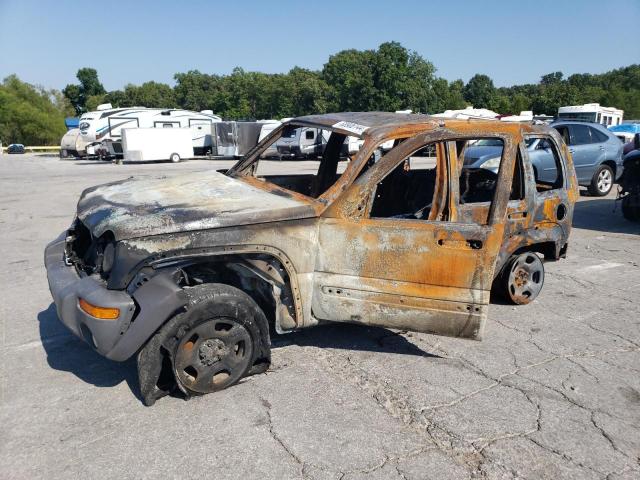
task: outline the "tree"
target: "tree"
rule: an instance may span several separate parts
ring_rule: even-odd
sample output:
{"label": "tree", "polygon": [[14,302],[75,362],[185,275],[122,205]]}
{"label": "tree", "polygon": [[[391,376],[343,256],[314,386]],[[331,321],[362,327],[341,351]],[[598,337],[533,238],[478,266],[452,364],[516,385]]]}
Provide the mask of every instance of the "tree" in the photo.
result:
{"label": "tree", "polygon": [[428,111],[436,104],[434,66],[415,52],[409,51],[397,42],[388,42],[380,45],[377,50],[344,50],[330,57],[322,72],[322,77],[328,87],[328,107],[332,110],[372,110],[393,111],[401,109],[411,109],[417,111]]}
{"label": "tree", "polygon": [[328,98],[329,109],[335,111],[344,111],[375,110],[374,100],[376,91],[374,80],[373,66],[375,56],[373,50],[361,51],[353,50],[344,50],[330,57],[328,61],[324,66],[322,72],[322,79],[330,86]]}
{"label": "tree", "polygon": [[203,74],[197,70],[193,70],[185,73],[178,73],[173,76],[177,84],[174,88],[174,92],[177,103],[181,108],[198,111],[206,109],[211,109],[220,114],[226,109],[230,99],[224,98],[226,97],[222,91],[222,77],[215,75]]}
{"label": "tree", "polygon": [[465,100],[471,104],[474,108],[490,108],[496,92],[493,82],[487,75],[481,74],[475,74],[466,85],[463,92]]}
{"label": "tree", "polygon": [[69,106],[61,98],[60,92],[37,87],[20,81],[16,75],[9,75],[0,86],[0,138],[3,143],[22,143],[28,145],[58,145],[65,131],[64,118]]}
{"label": "tree", "polygon": [[288,103],[280,104],[278,110],[274,116],[276,118],[288,116],[296,116],[320,113],[324,113],[328,111],[328,101],[329,87],[319,73],[298,67],[294,67],[288,73],[280,82],[278,90],[279,97],[288,99]]}
{"label": "tree", "polygon": [[63,92],[75,109],[78,116],[89,110],[87,103],[91,97],[91,101],[93,108],[97,97],[104,95],[106,92],[103,86],[99,81],[97,71],[92,68],[82,68],[77,71],[76,77],[80,83],[79,85],[69,84],[63,90]]}
{"label": "tree", "polygon": [[106,102],[110,103],[115,107],[130,107],[137,106],[153,108],[175,108],[177,105],[175,92],[173,88],[166,84],[151,81],[143,83],[140,87],[129,83],[125,86],[124,91],[120,90],[113,91],[102,96],[102,103]]}

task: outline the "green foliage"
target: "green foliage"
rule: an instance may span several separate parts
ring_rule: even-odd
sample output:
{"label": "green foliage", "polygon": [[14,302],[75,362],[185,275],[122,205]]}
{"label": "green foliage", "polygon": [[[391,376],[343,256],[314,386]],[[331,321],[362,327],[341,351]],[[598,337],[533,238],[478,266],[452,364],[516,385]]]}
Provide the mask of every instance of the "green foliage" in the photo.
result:
{"label": "green foliage", "polygon": [[[123,91],[119,90],[110,92],[105,95],[101,96],[101,101],[97,104],[104,103],[111,103],[114,108],[123,107],[131,107],[135,106],[155,108],[173,108],[177,106],[175,91],[169,85],[150,81],[138,86],[131,84],[127,84]],[[89,106],[89,101],[86,105]]]}
{"label": "green foliage", "polygon": [[0,139],[4,145],[12,143],[21,143],[27,145],[58,145],[66,129],[64,123],[65,115],[69,113],[70,106],[58,91],[48,90],[22,82],[14,75],[9,75],[0,86]]}
{"label": "green foliage", "polygon": [[[551,115],[556,114],[559,107],[566,105],[575,105],[587,103],[598,103],[604,106],[611,106],[625,110],[624,117],[628,119],[640,119],[640,65],[636,64],[596,75],[588,74],[575,74],[565,79],[562,72],[554,72],[542,76],[539,85],[522,85],[498,89],[498,93],[510,98],[510,107],[508,111],[498,110],[502,113],[517,113],[522,110],[532,110],[537,114],[545,113]],[[529,108],[520,108],[525,104]]]}
{"label": "green foliage", "polygon": [[426,112],[434,112],[439,100],[434,89],[434,66],[415,52],[409,51],[396,42],[383,43],[377,50],[346,50],[331,56],[322,71],[322,76],[329,88],[329,110],[363,111],[372,110],[391,111],[409,109]]}
{"label": "green foliage", "polygon": [[503,114],[516,114],[524,110],[554,115],[560,106],[595,102],[623,109],[627,119],[640,118],[640,65],[636,64],[601,74],[576,74],[565,78],[561,71],[543,75],[539,83],[496,88],[491,78],[483,74],[476,74],[465,84],[461,79],[451,82],[436,76],[434,65],[415,52],[407,49],[397,42],[382,43],[376,50],[343,50],[331,56],[320,72],[294,66],[288,73],[269,74],[236,68],[228,75],[205,74],[196,70],[174,74],[175,87],[152,81],[137,85],[128,84],[121,90],[105,92],[95,69],[83,68],[77,71],[78,84],[67,85],[62,92],[48,91],[23,83],[14,76],[7,77],[0,86],[0,132],[3,142],[40,143],[57,144],[64,131],[63,117],[74,111],[78,114],[95,109],[101,103],[110,103],[115,107],[139,106],[165,108],[177,107],[197,111],[208,109],[227,119],[259,119],[280,118],[335,111],[390,111],[410,109],[416,112],[435,113],[472,105],[477,108],[488,108]]}
{"label": "green foliage", "polygon": [[76,75],[80,85],[70,84],[63,89],[64,94],[75,109],[78,116],[85,112],[94,109],[100,102],[98,101],[106,92],[103,86],[99,81],[97,71],[92,68],[80,68]]}
{"label": "green foliage", "polygon": [[491,108],[495,100],[496,92],[493,82],[487,75],[481,74],[475,74],[465,86],[463,90],[463,94],[466,101],[476,108]]}

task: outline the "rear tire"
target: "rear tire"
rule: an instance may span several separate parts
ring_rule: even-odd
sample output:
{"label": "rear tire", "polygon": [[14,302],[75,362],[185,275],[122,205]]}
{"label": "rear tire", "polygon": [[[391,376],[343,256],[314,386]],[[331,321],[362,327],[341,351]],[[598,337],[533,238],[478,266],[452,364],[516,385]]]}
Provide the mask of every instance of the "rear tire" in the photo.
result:
{"label": "rear tire", "polygon": [[176,153],[172,153],[170,156],[170,161],[174,163],[179,163],[181,160],[180,155]]}
{"label": "rear tire", "polygon": [[544,266],[539,256],[533,252],[526,252],[521,254],[512,256],[506,264],[501,274],[499,284],[499,293],[510,303],[520,305],[528,304],[535,300],[542,289],[544,281]]}
{"label": "rear tire", "polygon": [[597,168],[588,187],[588,190],[591,195],[600,197],[605,196],[611,191],[614,181],[614,177],[613,170],[607,165],[602,164]]}

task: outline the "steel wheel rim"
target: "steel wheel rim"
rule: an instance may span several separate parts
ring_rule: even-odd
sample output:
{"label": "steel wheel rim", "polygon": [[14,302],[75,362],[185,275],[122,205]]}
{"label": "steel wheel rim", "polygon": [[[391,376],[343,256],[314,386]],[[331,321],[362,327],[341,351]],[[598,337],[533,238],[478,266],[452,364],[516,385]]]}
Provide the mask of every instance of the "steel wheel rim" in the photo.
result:
{"label": "steel wheel rim", "polygon": [[189,330],[180,341],[176,350],[174,362],[174,371],[181,384],[193,392],[208,393],[225,388],[239,380],[248,368],[252,357],[252,350],[253,346],[249,332],[245,327],[229,318],[217,318],[202,323]]}
{"label": "steel wheel rim", "polygon": [[529,303],[535,299],[541,291],[544,281],[544,267],[542,262],[536,254],[532,253],[526,253],[517,257],[511,266],[509,273],[508,287],[509,293],[514,302],[521,304]]}
{"label": "steel wheel rim", "polygon": [[604,192],[608,191],[611,187],[612,183],[612,177],[611,173],[608,169],[604,169],[598,174],[597,186],[600,192]]}

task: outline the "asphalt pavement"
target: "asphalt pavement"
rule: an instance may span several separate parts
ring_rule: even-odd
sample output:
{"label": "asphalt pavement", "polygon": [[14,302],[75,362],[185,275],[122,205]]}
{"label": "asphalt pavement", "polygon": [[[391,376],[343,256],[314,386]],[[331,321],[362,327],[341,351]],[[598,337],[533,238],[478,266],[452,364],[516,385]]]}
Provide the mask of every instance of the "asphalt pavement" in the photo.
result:
{"label": "asphalt pavement", "polygon": [[485,340],[480,342],[348,325],[325,326],[273,338],[273,365],[267,373],[249,378],[230,389],[188,401],[167,396],[148,409],[139,398],[135,361],[116,363],[106,360],[70,334],[58,320],[49,294],[43,262],[43,247],[71,223],[80,191],[89,186],[123,178],[161,173],[169,175],[230,166],[230,162],[198,160],[175,164],[124,165],[29,155],[0,155],[0,243],[3,267],[0,271],[1,366],[0,419],[0,479],[61,478],[371,479],[640,479],[640,225],[624,221],[613,193],[604,198],[582,197],[577,206],[567,260],[546,264],[546,281],[540,297],[529,306],[491,305]]}

